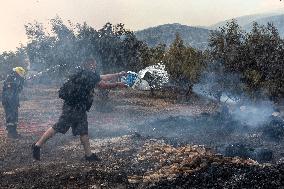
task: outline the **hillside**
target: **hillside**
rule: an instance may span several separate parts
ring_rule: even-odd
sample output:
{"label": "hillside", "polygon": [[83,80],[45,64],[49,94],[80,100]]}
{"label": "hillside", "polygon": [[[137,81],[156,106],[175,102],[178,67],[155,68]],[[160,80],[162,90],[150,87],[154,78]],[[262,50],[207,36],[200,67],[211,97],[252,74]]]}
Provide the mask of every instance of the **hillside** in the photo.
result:
{"label": "hillside", "polygon": [[[282,38],[284,38],[284,13],[283,15],[279,15],[267,17],[255,20],[255,22],[259,23],[261,25],[265,25],[269,22],[274,24],[274,25],[278,30],[279,33]],[[247,24],[243,26],[242,26],[246,31],[250,31],[252,27],[253,22]]]}
{"label": "hillside", "polygon": [[159,44],[165,44],[168,46],[172,43],[175,38],[176,33],[179,33],[186,45],[189,45],[193,47],[198,49],[203,50],[207,47],[207,43],[208,37],[210,33],[210,30],[202,28],[183,25],[175,23],[176,24],[167,24],[149,28],[135,32],[135,34],[139,40],[145,41],[149,46],[155,46]]}
{"label": "hillside", "polygon": [[213,29],[218,29],[220,27],[224,26],[227,22],[232,20],[233,19],[237,20],[239,25],[243,26],[248,24],[254,21],[264,18],[269,18],[267,17],[278,15],[278,13],[268,13],[266,14],[261,14],[247,15],[243,16],[230,19],[222,21],[219,22],[208,27],[209,28],[215,30]]}
{"label": "hillside", "polygon": [[[284,15],[283,13],[284,11],[280,12],[276,12],[264,14],[249,15],[240,17],[234,18],[238,23],[241,27],[247,31],[250,31],[252,27],[253,22],[256,22],[262,25],[266,25],[269,22],[274,24],[279,31],[280,36],[283,38],[284,36]],[[222,21],[208,27],[208,28],[213,30],[223,26],[229,21],[232,19],[230,19],[228,20]]]}

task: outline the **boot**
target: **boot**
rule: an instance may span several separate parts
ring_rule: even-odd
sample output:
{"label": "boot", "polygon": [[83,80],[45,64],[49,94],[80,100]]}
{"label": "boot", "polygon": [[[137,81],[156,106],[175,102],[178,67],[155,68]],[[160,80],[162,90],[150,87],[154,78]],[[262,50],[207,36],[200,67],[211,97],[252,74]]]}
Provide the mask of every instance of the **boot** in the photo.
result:
{"label": "boot", "polygon": [[40,147],[35,145],[35,142],[32,146],[32,155],[34,159],[39,161],[40,159],[40,150],[41,148]]}
{"label": "boot", "polygon": [[23,138],[21,137],[22,136],[18,134],[15,124],[14,123],[12,127],[11,123],[10,125],[8,125],[7,129],[8,133],[7,134],[8,138],[15,139]]}
{"label": "boot", "polygon": [[91,162],[98,162],[102,160],[95,154],[93,153],[89,156],[85,156],[85,160]]}

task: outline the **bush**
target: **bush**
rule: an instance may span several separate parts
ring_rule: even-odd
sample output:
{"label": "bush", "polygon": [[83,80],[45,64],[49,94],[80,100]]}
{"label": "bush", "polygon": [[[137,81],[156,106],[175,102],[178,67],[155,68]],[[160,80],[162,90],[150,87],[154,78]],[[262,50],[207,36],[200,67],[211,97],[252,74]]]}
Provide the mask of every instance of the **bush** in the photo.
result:
{"label": "bush", "polygon": [[198,82],[201,74],[204,68],[204,57],[201,51],[199,51],[191,47],[186,47],[183,42],[183,41],[177,33],[175,40],[165,55],[164,61],[166,66],[166,68],[171,77],[173,81],[177,86],[181,87],[187,91],[187,93],[191,92],[193,84]]}
{"label": "bush", "polygon": [[[268,96],[272,98],[275,97],[283,97],[284,93],[284,64],[283,66],[284,58],[284,41],[281,39],[277,30],[272,24],[268,23],[267,26],[260,26],[256,23],[254,23],[253,28],[249,33],[242,31],[238,24],[233,20],[223,27],[218,31],[212,32],[209,41],[211,55],[215,61],[223,62],[222,63],[224,67],[224,72],[238,74],[240,74],[241,80],[245,85],[245,92],[249,94],[253,97],[261,97]],[[238,87],[242,85],[235,85]]]}
{"label": "bush", "polygon": [[58,17],[51,20],[51,24],[52,30],[51,34],[46,32],[42,24],[38,23],[25,25],[26,31],[29,41],[27,45],[27,53],[34,69],[46,69],[58,65],[65,65],[56,73],[51,73],[53,78],[57,79],[69,74],[69,72],[77,66],[84,60],[89,57],[95,57],[100,66],[102,72],[113,72],[120,71],[123,69],[135,70],[140,61],[140,49],[144,46],[142,42],[137,40],[133,32],[125,29],[123,24],[118,24],[114,26],[112,24],[108,23],[101,29],[97,31],[85,23],[83,25],[78,24],[74,27],[70,22],[69,26],[65,25],[61,19]]}

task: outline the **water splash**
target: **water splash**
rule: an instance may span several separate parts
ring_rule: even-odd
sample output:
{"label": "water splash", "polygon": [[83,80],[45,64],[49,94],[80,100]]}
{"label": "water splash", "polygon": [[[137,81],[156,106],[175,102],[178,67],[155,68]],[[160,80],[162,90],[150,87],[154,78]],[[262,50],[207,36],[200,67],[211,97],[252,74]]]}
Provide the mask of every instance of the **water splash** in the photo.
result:
{"label": "water splash", "polygon": [[235,105],[239,103],[240,103],[240,98],[226,94],[227,93],[222,93],[221,97],[220,98],[220,102],[222,102],[229,105]]}
{"label": "water splash", "polygon": [[[38,78],[44,75],[45,74],[46,74],[58,71],[58,70],[60,67],[64,67],[68,65],[65,64],[60,64],[62,65],[56,65],[50,68],[45,69],[44,71],[38,72],[34,74],[29,74],[27,78],[25,79],[28,80],[33,80]],[[31,71],[30,73],[32,73]]]}
{"label": "water splash", "polygon": [[[142,90],[150,90],[151,87],[157,89],[161,88],[162,87],[169,82],[169,75],[167,71],[165,69],[165,65],[158,63],[160,64],[150,66],[143,69],[138,72],[138,76],[132,88]],[[149,73],[150,77],[151,78],[146,78],[147,73]]]}

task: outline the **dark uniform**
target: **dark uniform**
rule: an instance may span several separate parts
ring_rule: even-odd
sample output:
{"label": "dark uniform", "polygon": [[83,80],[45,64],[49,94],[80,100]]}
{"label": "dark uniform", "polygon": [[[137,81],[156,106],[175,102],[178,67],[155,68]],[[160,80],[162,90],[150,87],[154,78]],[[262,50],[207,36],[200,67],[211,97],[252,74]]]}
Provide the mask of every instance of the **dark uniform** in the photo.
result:
{"label": "dark uniform", "polygon": [[84,135],[88,134],[88,130],[87,111],[89,111],[92,105],[93,101],[94,88],[99,81],[100,83],[100,75],[96,73],[89,70],[81,70],[69,78],[69,80],[60,88],[59,93],[59,97],[64,100],[64,102],[61,115],[58,122],[52,128],[57,132],[65,134],[71,126],[73,135]]}
{"label": "dark uniform", "polygon": [[24,79],[15,72],[12,72],[6,79],[4,82],[2,94],[2,104],[4,108],[5,112],[6,120],[6,129],[8,132],[8,136],[12,137],[16,137],[18,134],[16,128],[17,130],[18,122],[18,109],[20,105],[19,104],[19,93],[22,91],[23,87]]}

